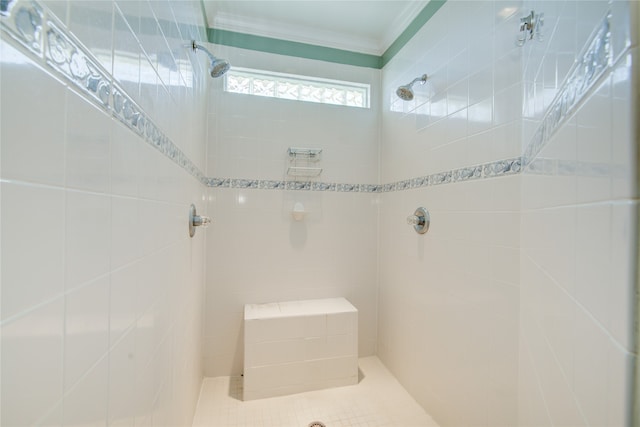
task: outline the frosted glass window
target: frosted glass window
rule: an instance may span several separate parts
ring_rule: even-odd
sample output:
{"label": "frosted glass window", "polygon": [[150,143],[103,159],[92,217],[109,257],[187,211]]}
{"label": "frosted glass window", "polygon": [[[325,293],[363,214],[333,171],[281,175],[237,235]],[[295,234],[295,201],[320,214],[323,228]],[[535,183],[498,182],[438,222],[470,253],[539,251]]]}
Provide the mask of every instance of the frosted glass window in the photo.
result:
{"label": "frosted glass window", "polygon": [[349,107],[370,108],[370,85],[343,81],[324,79],[312,77],[249,69],[234,67],[226,73],[224,83],[224,90],[228,92],[309,102],[348,106]]}

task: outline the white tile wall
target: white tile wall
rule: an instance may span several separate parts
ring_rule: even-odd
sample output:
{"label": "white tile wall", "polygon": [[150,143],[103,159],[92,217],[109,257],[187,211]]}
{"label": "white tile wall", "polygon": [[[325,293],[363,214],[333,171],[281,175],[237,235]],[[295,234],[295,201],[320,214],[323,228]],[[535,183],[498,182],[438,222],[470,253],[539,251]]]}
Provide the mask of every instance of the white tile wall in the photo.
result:
{"label": "white tile wall", "polygon": [[[520,106],[522,102],[521,54],[514,44],[503,42],[515,38],[519,14],[519,2],[495,1],[476,2],[457,1],[444,5],[437,13],[383,69],[382,104],[381,182],[389,182],[520,155]],[[416,96],[412,102],[401,101],[395,94],[395,88],[425,73],[430,77],[424,86],[414,85]]]}
{"label": "white tile wall", "polygon": [[[634,1],[532,2],[448,2],[383,71],[383,120],[381,146],[381,177],[384,182],[522,154],[553,100],[567,80],[572,64],[609,10],[611,14],[611,41],[615,66],[539,153],[540,167],[525,176],[382,194],[380,226],[380,279],[378,355],[441,425],[628,425],[633,357],[634,268],[636,257],[637,193],[633,120],[635,116],[633,68],[637,56],[629,16],[636,16]],[[513,47],[520,11],[545,12],[544,41],[527,43],[521,50]],[[392,93],[398,85],[426,71],[432,84],[414,104],[398,101]],[[414,234],[401,222],[419,204],[431,209],[432,228],[424,238]],[[465,25],[468,18],[485,25]],[[467,43],[459,36],[474,32]]]}
{"label": "white tile wall", "polygon": [[[582,173],[501,178],[382,194],[378,229],[378,354],[422,405],[444,425],[472,425],[623,424],[628,413],[628,371],[634,362],[629,348],[633,306],[631,281],[636,243],[632,237],[636,215],[635,154],[630,123],[634,118],[632,75],[637,34],[632,33],[627,2],[524,2],[514,1],[448,2],[382,71],[379,182],[390,182],[521,155],[592,33],[610,6],[613,55],[618,64],[608,78],[562,127],[540,156],[581,165]],[[239,306],[249,298],[259,302],[290,294],[290,282],[300,295],[299,277],[306,273],[311,284],[326,275],[309,260],[331,261],[325,254],[312,256],[305,242],[303,253],[290,252],[307,239],[306,230],[291,222],[289,246],[277,243],[294,200],[279,192],[211,189],[211,212],[225,222],[232,211],[234,228],[225,235],[220,228],[209,234],[226,245],[208,256],[216,278],[209,277],[207,298],[208,310],[205,362],[210,375],[238,372],[241,346]],[[264,164],[281,132],[272,124],[296,116],[272,100],[239,98],[213,90],[209,113],[209,175],[280,180],[283,159]],[[544,39],[515,47],[520,15],[532,9],[545,13]],[[280,70],[289,59],[217,47],[245,66]],[[431,210],[433,226],[427,237],[416,236],[402,219],[422,204]],[[416,87],[415,101],[399,101],[394,93],[397,86],[427,72],[428,85]],[[303,127],[291,126],[283,141],[292,141],[305,130],[327,137],[308,120],[314,106],[301,112]],[[257,212],[268,219],[270,233],[249,224]],[[233,262],[244,255],[258,265],[247,272]],[[594,233],[583,232],[593,222],[605,225]],[[238,237],[242,230],[252,235],[252,245]],[[334,195],[296,195],[309,201]],[[605,348],[600,353],[586,354],[592,344]],[[255,252],[269,246],[275,255]],[[323,202],[322,213],[337,206]],[[607,371],[596,368],[609,360]],[[603,398],[602,389],[614,397]]]}
{"label": "white tile wall", "polygon": [[[287,146],[319,146],[325,149],[323,182],[389,182],[520,155],[567,78],[575,59],[609,8],[614,68],[537,156],[569,167],[562,174],[542,173],[466,182],[384,194],[205,189],[193,177],[79,93],[76,88],[3,34],[0,43],[0,194],[2,373],[0,388],[3,425],[189,425],[201,378],[201,354],[207,375],[238,374],[242,359],[242,308],[244,303],[345,296],[360,310],[359,356],[377,353],[416,398],[443,425],[629,425],[630,372],[635,364],[632,321],[636,252],[637,192],[633,122],[637,114],[637,17],[637,3],[624,1],[449,1],[380,73],[376,71],[215,46],[211,50],[235,65],[372,83],[373,109],[357,110],[222,93],[220,81],[206,78],[206,59],[182,50],[184,40],[201,39],[200,2],[141,1],[43,2],[185,154],[209,176],[282,180]],[[520,15],[532,9],[545,13],[545,40],[514,47]],[[186,237],[184,212],[192,201],[213,216],[207,256],[201,231],[193,240]],[[427,236],[417,236],[403,221],[420,204],[431,210],[433,226]],[[412,103],[396,99],[395,88],[424,73],[430,76]],[[293,203],[302,201],[310,212],[302,223],[291,221]],[[204,264],[209,273],[203,297]]]}
{"label": "white tile wall", "polygon": [[[367,193],[308,192],[272,190],[210,189],[208,211],[215,221],[207,230],[207,283],[204,355],[205,373],[209,377],[242,373],[243,349],[242,322],[244,304],[336,297],[346,297],[359,311],[359,356],[375,354],[376,328],[376,250],[377,244],[376,195]],[[303,222],[295,222],[290,215],[294,204],[299,201],[303,203],[308,212]]]}
{"label": "white tile wall", "polygon": [[[81,95],[76,86],[33,57],[3,32],[0,41],[0,133],[1,260],[2,264],[0,322],[2,341],[0,404],[2,408],[0,424],[10,426],[45,425],[190,425],[201,381],[201,301],[203,297],[204,233],[189,239],[187,229],[188,205],[193,202],[205,210],[203,185],[104,110]],[[176,49],[184,40],[201,39],[202,17],[199,2],[113,2],[49,1],[42,3],[57,16],[138,104],[151,108],[145,111],[184,153],[203,170],[205,165],[206,74],[200,61],[192,67],[189,53]]]}
{"label": "white tile wall", "polygon": [[[242,311],[244,304],[331,297],[346,297],[358,308],[362,325],[359,336],[360,357],[375,353],[377,208],[375,194],[322,192],[284,192],[280,190],[210,189],[208,210],[215,222],[208,230],[207,293],[205,331],[205,373],[209,376],[239,374],[242,370]],[[323,149],[321,182],[374,183],[378,181],[378,98],[379,71],[318,61],[288,57],[214,45],[211,50],[237,66],[372,84],[372,109],[362,109],[242,95],[223,92],[221,80],[213,81],[209,95],[207,175],[214,177],[284,180],[287,163],[287,147],[317,147]],[[296,202],[302,202],[308,212],[303,222],[292,221],[291,212]]]}
{"label": "white tile wall", "polygon": [[[522,232],[520,340],[519,425],[630,425],[632,373],[636,360],[634,347],[635,265],[637,261],[637,217],[636,148],[633,119],[637,114],[637,106],[632,100],[637,90],[636,42],[630,34],[630,16],[637,14],[635,2],[554,2],[549,10],[550,24],[556,31],[541,45],[532,45],[524,62],[526,85],[545,88],[545,96],[536,90],[525,92],[525,129],[533,129],[541,118],[544,109],[566,79],[569,70],[563,67],[559,59],[564,53],[574,57],[588,39],[590,31],[610,11],[612,58],[613,67],[538,154],[539,161],[558,166],[527,171],[522,178]],[[548,2],[530,2],[533,8],[547,9]],[[536,64],[548,64],[551,72],[536,71]],[[547,77],[555,74],[551,83]]]}
{"label": "white tile wall", "polygon": [[273,180],[282,180],[286,171],[287,160],[286,151],[288,147],[315,147],[323,149],[321,182],[374,183],[378,181],[378,99],[379,71],[372,69],[264,53],[217,45],[213,45],[211,49],[219,56],[227,59],[235,66],[363,83],[371,85],[371,109],[364,109],[260,97],[224,92],[222,79],[214,81],[211,87],[209,100],[207,170],[207,176]]}
{"label": "white tile wall", "polygon": [[[517,417],[519,284],[520,280],[520,176],[514,176],[436,186],[381,195],[379,251],[378,355],[419,403],[442,425],[516,425]],[[383,70],[383,98],[381,152],[381,182],[389,182],[521,155],[520,141],[522,92],[521,51],[505,40],[515,40],[520,14],[520,2],[467,2],[446,3]],[[425,72],[430,77],[424,87],[417,87],[417,100],[412,104],[399,100],[394,93],[398,86]],[[403,220],[419,206],[425,206],[431,213],[431,227],[426,235],[418,235]]]}
{"label": "white tile wall", "polygon": [[[519,193],[520,176],[452,184],[383,195],[380,216],[380,277],[378,325],[378,355],[416,399],[442,425],[514,425],[516,418],[519,276],[519,203],[512,198]],[[426,235],[418,235],[403,219],[418,206],[425,206],[431,212],[431,227]]]}

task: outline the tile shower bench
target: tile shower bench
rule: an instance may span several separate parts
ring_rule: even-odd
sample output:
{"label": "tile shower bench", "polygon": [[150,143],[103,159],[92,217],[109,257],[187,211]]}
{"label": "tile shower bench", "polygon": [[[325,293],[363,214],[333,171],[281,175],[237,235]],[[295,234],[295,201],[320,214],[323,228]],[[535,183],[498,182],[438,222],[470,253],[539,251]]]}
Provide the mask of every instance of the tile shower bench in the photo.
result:
{"label": "tile shower bench", "polygon": [[244,312],[244,400],[249,400],[283,395],[340,386],[352,385],[358,383],[357,344],[357,309],[344,298],[325,299],[283,302],[264,304],[246,304]]}

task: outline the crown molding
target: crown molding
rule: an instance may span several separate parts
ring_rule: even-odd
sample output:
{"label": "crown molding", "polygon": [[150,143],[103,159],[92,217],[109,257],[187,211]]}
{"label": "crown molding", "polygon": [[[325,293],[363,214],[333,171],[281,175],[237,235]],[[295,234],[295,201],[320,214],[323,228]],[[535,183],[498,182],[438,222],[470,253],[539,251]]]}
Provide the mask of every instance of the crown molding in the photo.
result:
{"label": "crown molding", "polygon": [[315,29],[310,33],[309,27],[300,25],[279,23],[275,27],[269,20],[249,18],[227,13],[219,13],[215,16],[212,27],[216,30],[222,30],[269,38],[289,41],[337,49],[357,52],[374,55],[381,55],[383,51],[376,40],[364,37],[356,37],[342,33]]}
{"label": "crown molding", "polygon": [[408,5],[394,20],[385,32],[382,37],[379,44],[379,50],[378,55],[382,55],[416,18],[429,2],[431,0],[421,0],[419,1],[411,1]]}

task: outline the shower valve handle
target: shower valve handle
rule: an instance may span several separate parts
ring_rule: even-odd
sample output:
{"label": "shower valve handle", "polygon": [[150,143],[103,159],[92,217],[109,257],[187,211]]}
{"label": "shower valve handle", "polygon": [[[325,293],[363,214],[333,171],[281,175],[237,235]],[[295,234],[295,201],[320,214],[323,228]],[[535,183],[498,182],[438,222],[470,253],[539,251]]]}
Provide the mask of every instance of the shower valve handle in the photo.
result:
{"label": "shower valve handle", "polygon": [[411,215],[407,217],[407,224],[416,226],[417,225],[423,225],[425,221],[425,219],[423,215],[422,217],[415,215]]}
{"label": "shower valve handle", "polygon": [[415,231],[419,234],[423,234],[427,232],[429,228],[430,224],[430,214],[424,207],[420,207],[415,210],[414,214],[407,217],[407,224],[412,225]]}
{"label": "shower valve handle", "polygon": [[204,228],[208,227],[211,223],[211,219],[207,216],[203,216],[195,215],[193,218],[193,225],[196,226],[201,226]]}
{"label": "shower valve handle", "polygon": [[197,214],[195,205],[191,204],[189,211],[189,219],[188,223],[189,229],[189,234],[191,238],[195,235],[196,227],[200,227],[205,228],[212,223],[210,217],[205,216],[201,216]]}

